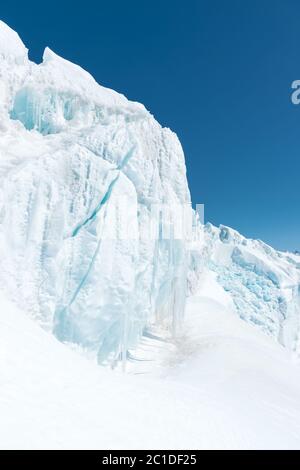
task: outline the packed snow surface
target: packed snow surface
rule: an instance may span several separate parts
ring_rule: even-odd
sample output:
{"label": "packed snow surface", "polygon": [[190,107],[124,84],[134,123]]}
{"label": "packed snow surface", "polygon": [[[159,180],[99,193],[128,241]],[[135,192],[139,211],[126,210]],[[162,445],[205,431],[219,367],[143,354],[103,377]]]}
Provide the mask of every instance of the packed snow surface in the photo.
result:
{"label": "packed snow surface", "polygon": [[[215,299],[217,288],[214,284],[212,298],[199,296],[191,298],[188,303],[185,328],[175,344],[160,346],[160,367],[154,362],[137,362],[130,373],[125,374],[98,366],[57,341],[51,334],[44,331],[32,320],[5,302],[1,302],[0,333],[0,448],[49,448],[54,449],[76,448],[111,449],[121,448],[192,449],[281,449],[300,448],[300,369],[285,349],[226,309],[222,297]],[[149,344],[148,349],[157,346]]]}

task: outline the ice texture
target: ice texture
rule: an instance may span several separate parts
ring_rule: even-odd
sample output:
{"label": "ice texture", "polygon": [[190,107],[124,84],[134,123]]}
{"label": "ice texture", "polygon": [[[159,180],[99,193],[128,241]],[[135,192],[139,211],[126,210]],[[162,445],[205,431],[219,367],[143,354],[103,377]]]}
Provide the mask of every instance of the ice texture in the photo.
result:
{"label": "ice texture", "polygon": [[[1,282],[10,297],[62,341],[75,343],[95,352],[100,363],[113,363],[135,346],[148,325],[159,324],[164,328],[175,331],[183,315],[186,293],[186,248],[184,240],[172,238],[142,236],[154,218],[159,227],[159,213],[151,209],[162,204],[172,207],[190,202],[183,151],[176,135],[168,129],[161,127],[143,105],[128,101],[123,95],[98,85],[92,76],[78,66],[63,59],[46,47],[41,65],[37,65],[27,60],[27,51],[17,35],[1,22],[0,35],[2,116],[0,132],[0,254],[2,267]],[[130,235],[123,237],[119,235],[121,219],[130,219]]]}
{"label": "ice texture", "polygon": [[202,262],[197,262],[191,267],[194,278],[194,290],[200,287],[208,273],[214,274],[219,285],[231,300],[235,311],[242,319],[255,326],[291,350],[300,353],[300,256],[277,251],[259,240],[247,239],[236,231],[222,225],[218,228],[208,223],[203,228],[203,238],[195,253]]}
{"label": "ice texture", "polygon": [[[195,213],[192,240],[183,233],[178,237],[173,231],[181,208],[191,204],[183,152],[176,134],[160,125],[142,104],[130,101],[124,96],[98,84],[90,74],[46,48],[40,65],[28,61],[27,49],[17,34],[0,20],[0,257],[1,261],[0,284],[5,293],[47,330],[53,332],[61,341],[78,344],[95,355],[100,363],[115,364],[118,359],[126,360],[137,346],[142,335],[149,335],[152,325],[174,335],[180,331],[187,297],[201,291],[204,296],[211,296],[209,284],[205,279],[216,279],[218,288],[214,295],[230,301],[236,314],[293,350],[300,352],[300,256],[278,252],[260,241],[247,239],[228,227],[202,226]],[[161,207],[168,207],[171,232],[165,236],[166,221],[161,216]],[[157,228],[156,236],[148,229],[153,226]]]}

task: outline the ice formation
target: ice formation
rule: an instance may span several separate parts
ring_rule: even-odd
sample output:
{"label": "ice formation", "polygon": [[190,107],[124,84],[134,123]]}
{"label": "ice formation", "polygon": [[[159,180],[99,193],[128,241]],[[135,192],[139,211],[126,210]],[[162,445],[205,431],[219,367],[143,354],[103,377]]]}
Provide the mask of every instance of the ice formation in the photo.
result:
{"label": "ice formation", "polygon": [[279,252],[259,240],[247,239],[234,230],[225,226],[215,227],[209,223],[203,227],[203,237],[193,256],[197,260],[192,267],[194,283],[198,289],[208,272],[211,274],[226,294],[231,304],[231,309],[244,320],[254,325],[289,349],[300,354],[300,256],[295,254]]}
{"label": "ice formation", "polygon": [[[214,272],[222,289],[230,294],[237,313],[293,349],[297,347],[299,326],[299,273],[300,257],[279,253],[258,241],[248,241],[232,230],[224,227],[217,229],[210,225],[196,228],[196,234],[203,235],[202,242],[188,243],[186,236],[174,234],[174,225],[178,217],[178,208],[189,206],[190,202],[183,151],[176,135],[167,128],[162,128],[142,104],[129,101],[119,93],[101,86],[85,71],[46,48],[40,65],[28,61],[27,50],[16,33],[0,21],[0,234],[1,284],[6,294],[62,341],[76,343],[96,354],[100,363],[113,363],[121,357],[125,359],[151,325],[155,324],[176,332],[180,327],[187,295],[198,289],[204,272]],[[161,206],[168,208],[170,233],[165,237]],[[157,236],[148,235],[151,226],[157,227]]]}
{"label": "ice formation", "polygon": [[[101,86],[85,71],[46,48],[40,65],[28,61],[27,51],[17,34],[1,21],[0,26],[1,120],[0,153],[1,249],[2,282],[8,295],[13,298],[46,328],[53,331],[58,338],[64,341],[77,343],[96,352],[99,362],[114,361],[134,346],[149,324],[158,323],[175,330],[184,310],[186,278],[186,249],[184,241],[160,236],[160,212],[152,209],[162,204],[171,207],[188,204],[190,200],[182,148],[175,134],[159,125],[143,105],[129,101],[122,95]],[[146,235],[154,219],[158,227],[158,237]],[[130,225],[130,234],[125,237],[120,234],[122,221]]]}

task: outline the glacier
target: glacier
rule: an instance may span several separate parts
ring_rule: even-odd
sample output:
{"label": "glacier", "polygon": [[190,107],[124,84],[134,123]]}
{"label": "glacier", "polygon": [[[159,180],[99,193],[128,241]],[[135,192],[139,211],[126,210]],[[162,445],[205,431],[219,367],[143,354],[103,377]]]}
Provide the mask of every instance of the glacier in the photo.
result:
{"label": "glacier", "polygon": [[0,20],[0,417],[0,449],[215,449],[300,449],[300,254],[276,251],[260,240],[248,239],[230,227],[202,223],[200,215],[192,210],[183,152],[176,134],[160,126],[142,104],[129,101],[123,95],[98,85],[88,73],[46,48],[41,65],[28,61],[28,51],[16,33]]}
{"label": "glacier", "polygon": [[256,327],[292,352],[299,356],[300,352],[300,256],[289,252],[279,252],[260,240],[247,239],[235,230],[222,225],[218,228],[209,223],[202,227],[202,235],[201,242],[197,244],[193,257],[192,276],[197,290],[201,289],[204,295],[209,295],[209,286],[203,290],[203,283],[208,275],[211,283],[216,283],[223,292],[223,297],[231,310],[242,319]]}
{"label": "glacier", "polygon": [[[61,341],[78,345],[96,356],[99,363],[113,365],[132,356],[141,338],[150,334],[153,325],[168,335],[177,335],[182,329],[186,299],[200,291],[209,298],[211,286],[216,285],[234,314],[256,327],[293,352],[300,353],[300,255],[277,252],[259,240],[248,240],[234,230],[224,226],[202,225],[192,209],[183,151],[176,134],[160,125],[142,104],[130,101],[124,96],[98,84],[89,73],[46,48],[42,63],[36,64],[28,60],[28,51],[16,32],[0,21],[0,225],[1,288],[3,292],[46,330],[52,332]],[[192,227],[192,232],[177,229],[184,218],[181,213],[185,214]]]}
{"label": "glacier", "polygon": [[[168,207],[170,211],[170,226],[178,216],[177,207],[191,206],[183,152],[177,136],[167,128],[162,128],[142,104],[129,101],[121,94],[98,85],[89,73],[45,48],[42,63],[37,65],[28,60],[27,50],[16,33],[1,21],[0,26],[1,119],[0,154],[0,254],[2,262],[1,284],[8,296],[24,309],[46,329],[53,332],[61,341],[79,344],[84,348],[95,352],[100,363],[113,363],[121,358],[125,359],[150,324],[158,324],[169,332],[178,329],[183,316],[186,294],[187,257],[185,239],[164,236],[160,207]],[[149,235],[151,226],[157,227],[158,237]]]}

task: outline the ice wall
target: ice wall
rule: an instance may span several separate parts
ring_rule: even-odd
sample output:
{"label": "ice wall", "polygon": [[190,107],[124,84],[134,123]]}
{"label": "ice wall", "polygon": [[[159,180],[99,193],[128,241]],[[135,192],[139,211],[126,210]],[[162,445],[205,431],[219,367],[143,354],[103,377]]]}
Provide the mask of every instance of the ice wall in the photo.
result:
{"label": "ice wall", "polygon": [[[186,294],[187,260],[186,245],[184,238],[166,237],[160,232],[160,213],[152,208],[167,205],[175,219],[178,206],[189,204],[190,200],[182,148],[175,134],[159,125],[143,105],[129,101],[122,95],[98,85],[90,75],[79,67],[61,58],[46,47],[42,64],[37,65],[28,61],[26,49],[16,34],[0,22],[0,69],[3,92],[1,96],[3,117],[0,133],[0,231],[1,283],[8,295],[61,340],[78,344],[96,354],[100,363],[113,363],[134,348],[147,325],[155,324],[172,331],[177,330],[183,315]],[[158,226],[158,236],[152,236],[148,227]]]}

